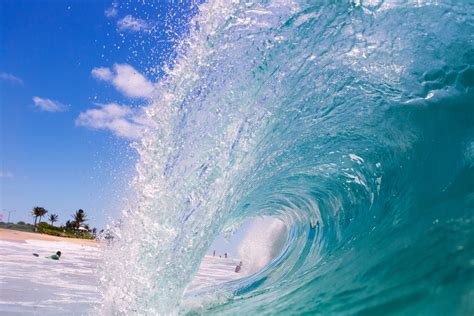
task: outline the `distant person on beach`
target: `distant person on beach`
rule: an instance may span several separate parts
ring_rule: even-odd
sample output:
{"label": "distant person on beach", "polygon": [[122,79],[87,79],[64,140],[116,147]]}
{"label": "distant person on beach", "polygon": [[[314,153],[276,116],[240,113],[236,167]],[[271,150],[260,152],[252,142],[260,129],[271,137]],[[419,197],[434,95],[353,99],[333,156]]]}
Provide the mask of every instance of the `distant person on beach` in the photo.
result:
{"label": "distant person on beach", "polygon": [[227,258],[227,253],[225,253],[225,258]]}
{"label": "distant person on beach", "polygon": [[56,254],[46,257],[46,258],[54,260],[59,260],[59,259],[61,255],[61,251],[57,251]]}
{"label": "distant person on beach", "polygon": [[240,263],[236,266],[235,271],[237,273],[241,271],[242,265],[242,261],[240,261]]}
{"label": "distant person on beach", "polygon": [[213,257],[215,257],[215,249],[213,252]]}

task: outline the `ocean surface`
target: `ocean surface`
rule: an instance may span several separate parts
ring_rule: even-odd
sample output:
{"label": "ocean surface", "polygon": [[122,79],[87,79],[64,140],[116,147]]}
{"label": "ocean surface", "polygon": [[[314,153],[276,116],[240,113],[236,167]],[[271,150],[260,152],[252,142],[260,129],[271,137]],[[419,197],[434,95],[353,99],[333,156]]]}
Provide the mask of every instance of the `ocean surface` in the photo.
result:
{"label": "ocean surface", "polygon": [[[96,272],[100,257],[97,247],[80,245],[64,242],[57,242],[33,240],[27,240],[23,242],[16,242],[0,240],[0,315],[63,315],[76,313],[78,315],[92,312],[94,307],[100,303],[100,296],[98,292],[98,276]],[[59,261],[52,260],[45,257],[55,254],[59,249],[63,253]]]}
{"label": "ocean surface", "polygon": [[[147,108],[148,117],[156,124],[135,146],[140,156],[133,188],[138,196],[115,231],[117,243],[107,252],[100,283],[103,313],[141,314],[290,315],[301,314],[344,315],[473,315],[474,311],[474,3],[470,1],[317,1],[295,0],[236,1],[210,0],[200,5],[177,49],[176,58],[166,67],[156,95]],[[252,254],[244,263],[254,266],[248,277],[185,293],[213,239],[220,234],[231,235],[245,220],[264,216],[282,224],[258,225],[257,243],[249,239],[242,247]],[[273,258],[260,262],[259,255]]]}
{"label": "ocean surface", "polygon": [[[23,242],[16,242],[0,240],[0,315],[95,315],[100,313],[102,303],[99,289],[100,276],[97,268],[101,263],[104,244],[100,246],[86,246],[65,242],[30,240]],[[240,262],[236,259],[205,256],[202,261],[198,272],[186,291],[190,293],[244,277],[244,272],[235,273],[235,268]],[[59,251],[63,252],[61,258],[57,261],[45,258]]]}

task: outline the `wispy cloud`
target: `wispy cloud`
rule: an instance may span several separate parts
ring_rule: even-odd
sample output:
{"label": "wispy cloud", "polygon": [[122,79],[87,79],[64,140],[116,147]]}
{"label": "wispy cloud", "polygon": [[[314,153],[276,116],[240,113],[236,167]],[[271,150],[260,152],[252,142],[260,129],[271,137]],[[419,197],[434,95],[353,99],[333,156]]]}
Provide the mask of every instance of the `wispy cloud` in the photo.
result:
{"label": "wispy cloud", "polygon": [[114,64],[113,69],[105,67],[99,67],[92,69],[92,76],[96,79],[112,83],[115,88],[126,96],[134,98],[149,98],[153,95],[154,89],[154,85],[143,75],[131,66],[127,64]]}
{"label": "wispy cloud", "polygon": [[93,68],[92,72],[91,72],[93,77],[99,80],[107,81],[111,81],[112,80],[114,76],[112,72],[109,68],[105,67],[95,67],[97,68]]}
{"label": "wispy cloud", "polygon": [[117,16],[118,12],[117,6],[118,7],[117,3],[113,3],[111,7],[107,8],[104,12],[104,13],[107,18],[111,18]]}
{"label": "wispy cloud", "polygon": [[61,112],[66,110],[67,106],[61,103],[60,102],[45,98],[41,98],[37,96],[36,95],[33,99],[34,105],[38,107],[41,111],[52,112]]}
{"label": "wispy cloud", "polygon": [[121,19],[117,22],[117,26],[119,31],[127,31],[136,32],[145,31],[149,29],[150,28],[147,22],[141,19],[135,18],[130,15],[128,15]]}
{"label": "wispy cloud", "polygon": [[11,83],[23,85],[23,80],[20,78],[8,73],[2,72],[0,74],[0,80],[11,82]]}
{"label": "wispy cloud", "polygon": [[95,129],[110,130],[114,135],[132,140],[140,139],[146,129],[153,126],[153,122],[147,116],[142,107],[138,109],[115,103],[111,103],[109,104],[97,104],[99,108],[87,110],[79,115],[75,122],[77,126],[81,126]]}
{"label": "wispy cloud", "polygon": [[0,178],[13,179],[14,177],[13,173],[12,173],[8,171],[0,171]]}

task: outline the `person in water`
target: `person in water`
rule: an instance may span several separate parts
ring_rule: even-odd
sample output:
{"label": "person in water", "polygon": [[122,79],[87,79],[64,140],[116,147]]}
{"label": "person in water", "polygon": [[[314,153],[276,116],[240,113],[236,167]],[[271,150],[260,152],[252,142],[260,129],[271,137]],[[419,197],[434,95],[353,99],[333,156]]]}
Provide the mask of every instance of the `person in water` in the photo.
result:
{"label": "person in water", "polygon": [[57,251],[56,254],[54,254],[50,256],[46,257],[46,258],[54,260],[59,260],[59,259],[61,255],[61,251]]}
{"label": "person in water", "polygon": [[240,272],[240,271],[242,267],[242,261],[240,261],[240,263],[236,266],[235,271],[236,273]]}

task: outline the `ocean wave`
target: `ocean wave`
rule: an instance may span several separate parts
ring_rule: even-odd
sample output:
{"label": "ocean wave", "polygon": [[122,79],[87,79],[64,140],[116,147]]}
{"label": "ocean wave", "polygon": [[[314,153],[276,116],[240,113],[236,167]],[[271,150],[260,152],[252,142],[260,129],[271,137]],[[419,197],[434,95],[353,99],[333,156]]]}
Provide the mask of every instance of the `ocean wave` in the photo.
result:
{"label": "ocean wave", "polygon": [[[178,50],[177,57],[159,84],[159,95],[147,109],[148,117],[156,122],[156,129],[150,130],[137,147],[140,156],[134,187],[139,197],[118,233],[118,241],[107,255],[107,265],[102,278],[105,312],[161,314],[173,313],[257,314],[472,314],[474,310],[474,228],[474,108],[474,8],[471,2],[395,1],[351,1],[340,3],[302,1],[212,1],[202,4]],[[254,248],[247,248],[247,261],[256,263],[249,276],[213,288],[190,297],[182,296],[216,234],[251,217],[272,216],[285,228],[284,243],[276,254],[256,256],[265,238]],[[262,230],[272,237],[270,225],[261,225]]]}

